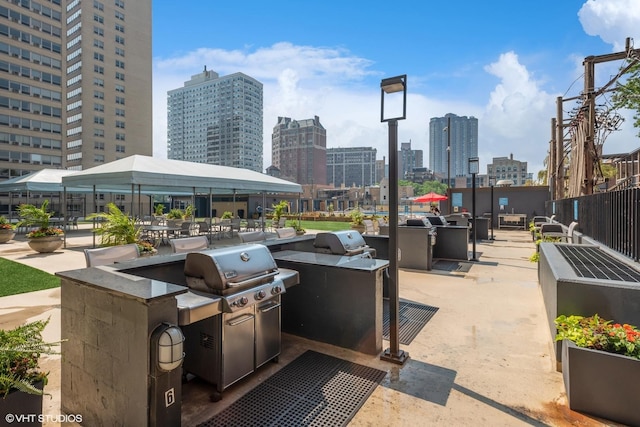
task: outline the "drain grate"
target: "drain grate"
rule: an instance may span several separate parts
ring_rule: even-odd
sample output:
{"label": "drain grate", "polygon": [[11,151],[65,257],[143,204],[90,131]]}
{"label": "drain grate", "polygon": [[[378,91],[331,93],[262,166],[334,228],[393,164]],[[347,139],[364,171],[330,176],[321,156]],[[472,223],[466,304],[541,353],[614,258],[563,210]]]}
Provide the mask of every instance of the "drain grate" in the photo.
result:
{"label": "drain grate", "polygon": [[586,246],[556,245],[556,247],[573,269],[576,274],[581,277],[608,280],[612,280],[632,282],[640,282],[640,271],[633,268],[629,265],[615,258],[609,254],[596,247]]}
{"label": "drain grate", "polygon": [[467,273],[470,269],[473,264],[469,262],[463,262],[447,260],[436,260],[433,264],[432,269],[435,270],[453,272],[460,272]]}
{"label": "drain grate", "polygon": [[[399,301],[399,340],[400,344],[408,345],[412,342],[426,324],[433,316],[439,308],[426,305],[404,301]],[[383,338],[389,340],[390,319],[389,310],[389,301],[385,299],[383,305]]]}
{"label": "drain grate", "polygon": [[229,426],[239,427],[268,426],[346,426],[387,373],[383,371],[309,350],[243,396],[211,419],[200,425],[200,427]]}

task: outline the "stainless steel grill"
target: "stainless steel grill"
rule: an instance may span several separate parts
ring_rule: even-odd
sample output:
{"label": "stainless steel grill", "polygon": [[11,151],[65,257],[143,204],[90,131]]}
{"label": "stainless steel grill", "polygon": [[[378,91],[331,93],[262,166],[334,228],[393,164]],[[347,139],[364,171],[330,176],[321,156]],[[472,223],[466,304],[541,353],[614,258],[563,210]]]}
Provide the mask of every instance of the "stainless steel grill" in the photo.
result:
{"label": "stainless steel grill", "polygon": [[267,247],[257,243],[186,254],[184,272],[187,285],[192,289],[192,294],[204,296],[218,296],[221,300],[221,314],[208,317],[184,326],[186,353],[184,365],[185,371],[216,385],[217,394],[211,397],[218,401],[224,389],[251,373],[260,366],[271,360],[277,361],[280,353],[281,331],[280,295],[286,291],[286,287],[299,283],[299,277],[296,271],[278,268]]}
{"label": "stainless steel grill", "polygon": [[360,233],[354,230],[345,230],[341,231],[322,233],[318,233],[314,241],[314,247],[317,252],[331,254],[348,256],[363,255],[370,257],[376,257],[375,249],[369,247]]}

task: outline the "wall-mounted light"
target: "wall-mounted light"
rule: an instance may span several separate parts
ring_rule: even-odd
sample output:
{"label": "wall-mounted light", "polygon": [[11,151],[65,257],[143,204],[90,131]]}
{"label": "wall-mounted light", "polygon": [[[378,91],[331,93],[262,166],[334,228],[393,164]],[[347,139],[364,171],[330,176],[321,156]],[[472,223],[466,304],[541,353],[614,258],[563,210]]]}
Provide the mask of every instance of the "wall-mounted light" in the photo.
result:
{"label": "wall-mounted light", "polygon": [[157,368],[161,371],[166,372],[172,371],[180,366],[184,358],[184,353],[183,349],[184,343],[184,336],[180,328],[177,326],[166,323],[162,323],[152,334],[152,346],[156,346],[155,351],[157,364]]}

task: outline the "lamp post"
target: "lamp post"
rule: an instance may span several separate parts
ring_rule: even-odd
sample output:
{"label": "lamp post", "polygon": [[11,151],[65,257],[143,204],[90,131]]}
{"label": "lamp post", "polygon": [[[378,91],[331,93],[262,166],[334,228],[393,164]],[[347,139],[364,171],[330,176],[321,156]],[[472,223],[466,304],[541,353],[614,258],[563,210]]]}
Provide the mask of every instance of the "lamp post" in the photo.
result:
{"label": "lamp post", "polygon": [[472,176],[472,220],[473,240],[472,238],[473,250],[472,261],[477,261],[476,256],[476,241],[477,237],[476,216],[476,175],[479,171],[479,157],[470,157],[468,160],[468,169]]}
{"label": "lamp post", "polygon": [[[398,243],[397,239],[398,215],[398,162],[397,158],[398,120],[406,119],[406,89],[407,75],[402,75],[381,80],[381,122],[388,122],[389,183],[389,258],[388,281],[389,289],[390,347],[383,352],[380,359],[398,364],[404,364],[410,355],[399,348],[399,303],[398,270],[397,262],[398,258]],[[385,117],[385,95],[402,92],[402,116]]]}
{"label": "lamp post", "polygon": [[490,240],[495,240],[494,237],[494,188],[494,184],[495,178],[493,177],[489,177],[490,184],[491,204],[491,236]]}
{"label": "lamp post", "polygon": [[447,156],[447,192],[448,214],[451,215],[452,213],[451,190],[450,192],[451,184],[450,178],[451,170],[451,118],[449,115],[447,118],[447,127],[444,129],[447,133],[447,150],[446,148]]}

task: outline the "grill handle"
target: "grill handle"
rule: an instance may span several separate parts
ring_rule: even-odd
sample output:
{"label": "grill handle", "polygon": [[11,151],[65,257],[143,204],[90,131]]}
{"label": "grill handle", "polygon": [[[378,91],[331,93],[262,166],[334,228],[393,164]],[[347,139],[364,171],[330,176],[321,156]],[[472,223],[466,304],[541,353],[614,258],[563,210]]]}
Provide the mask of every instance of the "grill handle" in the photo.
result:
{"label": "grill handle", "polygon": [[246,314],[244,315],[234,319],[229,320],[227,323],[230,326],[236,326],[245,322],[248,321],[252,320],[255,316],[250,314]]}
{"label": "grill handle", "polygon": [[262,307],[260,308],[260,312],[263,313],[265,313],[278,308],[282,305],[279,303],[271,302],[268,306]]}
{"label": "grill handle", "polygon": [[253,277],[243,281],[235,282],[230,281],[226,283],[230,287],[239,287],[245,285],[250,284],[256,281],[257,278],[264,279],[274,277],[279,273],[278,271],[274,271],[266,274],[255,277]]}

